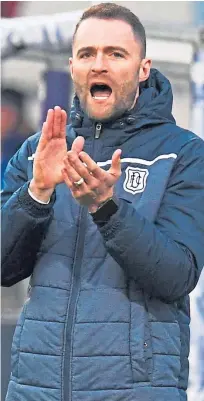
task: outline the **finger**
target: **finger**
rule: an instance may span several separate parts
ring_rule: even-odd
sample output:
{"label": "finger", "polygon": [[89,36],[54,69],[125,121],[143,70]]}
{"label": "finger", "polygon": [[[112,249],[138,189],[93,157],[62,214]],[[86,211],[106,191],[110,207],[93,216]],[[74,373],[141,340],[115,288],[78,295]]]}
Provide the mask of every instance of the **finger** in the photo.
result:
{"label": "finger", "polygon": [[80,192],[81,192],[81,186],[84,184],[82,184],[78,187],[71,181],[68,175],[67,170],[65,167],[63,170],[62,168],[62,174],[64,181],[71,191],[74,196],[76,197],[76,194]]}
{"label": "finger", "polygon": [[[66,162],[65,164],[65,168],[62,169],[62,174],[64,181],[70,189],[76,199],[77,198],[83,196],[88,192],[86,183],[84,181],[81,185],[77,186],[75,183],[74,185],[73,177],[73,175],[71,179],[69,172],[70,172],[70,168]],[[77,179],[76,183],[78,181]],[[69,167],[69,171],[68,169]]]}
{"label": "finger", "polygon": [[37,150],[39,151],[43,151],[43,150],[48,142],[50,138],[51,134],[50,136],[50,133],[48,129],[48,125],[46,121],[45,123],[44,121],[41,134],[38,145]]}
{"label": "finger", "polygon": [[[84,183],[79,186],[75,186],[77,185],[73,184],[68,175],[66,167],[65,169],[62,169],[62,174],[64,181],[71,191],[71,192],[75,199],[85,206],[90,206],[90,202],[92,203],[94,202],[97,197],[96,193],[95,192],[90,190],[85,183]],[[81,199],[81,203],[80,201]]]}
{"label": "finger", "polygon": [[64,138],[66,136],[66,132],[67,118],[67,114],[65,110],[61,110],[61,123],[59,136],[60,138]]}
{"label": "finger", "polygon": [[47,125],[47,128],[51,135],[52,137],[53,128],[54,112],[54,110],[53,109],[49,109],[47,113],[46,121]]}
{"label": "finger", "polygon": [[90,188],[93,189],[97,188],[99,184],[99,181],[94,177],[93,177],[92,173],[87,167],[79,158],[77,153],[72,151],[69,151],[67,154],[68,161],[79,175],[80,177],[84,178],[85,181]]}
{"label": "finger", "polygon": [[55,106],[54,108],[54,112],[53,129],[53,137],[60,137],[61,121],[61,108],[59,106]]}
{"label": "finger", "polygon": [[62,170],[62,174],[64,182],[66,183],[68,187],[72,190],[73,184],[69,178],[67,172],[66,168],[63,168]]}
{"label": "finger", "polygon": [[79,153],[79,157],[82,162],[86,164],[88,171],[91,172],[94,177],[99,180],[104,180],[106,172],[97,165],[97,163],[85,152],[83,151]]}
{"label": "finger", "polygon": [[[77,182],[82,178],[69,162],[67,158],[67,157],[62,161],[64,162],[64,166],[67,172],[68,177],[70,181],[71,181],[73,185],[75,181],[76,182]],[[80,185],[81,189],[84,183]]]}
{"label": "finger", "polygon": [[113,153],[111,166],[109,170],[108,169],[109,174],[113,175],[114,177],[119,178],[121,174],[121,153],[122,153],[121,149],[118,149]]}
{"label": "finger", "polygon": [[84,141],[85,142],[83,137],[82,136],[78,136],[73,142],[71,150],[72,150],[79,154],[83,149],[84,145]]}

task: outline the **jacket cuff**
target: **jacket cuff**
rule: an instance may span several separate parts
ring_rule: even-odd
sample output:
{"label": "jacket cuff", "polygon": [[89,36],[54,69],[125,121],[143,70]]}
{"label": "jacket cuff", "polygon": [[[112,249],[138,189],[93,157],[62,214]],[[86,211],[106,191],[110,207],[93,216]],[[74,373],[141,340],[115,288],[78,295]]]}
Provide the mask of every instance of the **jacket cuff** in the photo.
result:
{"label": "jacket cuff", "polygon": [[[129,220],[131,223],[132,221],[132,213],[134,209],[134,216],[135,214],[135,210],[131,203],[123,199],[119,199],[119,207],[117,211],[114,215],[112,215],[109,221],[104,225],[102,227],[98,226],[98,228],[104,239],[106,243],[110,240],[113,240],[117,233],[123,232],[125,227],[127,228]],[[143,228],[144,222],[143,223],[143,218],[138,214],[137,224],[134,228],[134,234],[135,238],[139,237]]]}
{"label": "jacket cuff", "polygon": [[37,218],[48,217],[52,209],[56,199],[56,195],[55,191],[54,191],[48,204],[41,204],[33,199],[28,193],[28,189],[30,182],[25,183],[20,189],[18,193],[18,197],[21,207],[31,215]]}
{"label": "jacket cuff", "polygon": [[118,210],[111,216],[107,222],[105,222],[102,224],[96,222],[97,225],[99,230],[101,233],[105,241],[109,241],[108,240],[113,238],[115,232],[119,230],[118,229],[120,230],[121,222],[121,217],[123,221],[124,216],[125,218],[126,211],[126,207],[128,207],[128,202],[127,202],[122,199],[118,199]]}

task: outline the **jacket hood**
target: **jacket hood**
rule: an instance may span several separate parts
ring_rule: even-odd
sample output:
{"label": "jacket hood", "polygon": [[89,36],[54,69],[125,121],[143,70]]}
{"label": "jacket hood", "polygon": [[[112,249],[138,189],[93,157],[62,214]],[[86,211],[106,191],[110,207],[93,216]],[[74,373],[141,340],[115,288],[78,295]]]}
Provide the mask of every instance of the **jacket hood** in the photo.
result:
{"label": "jacket hood", "polygon": [[[175,123],[174,117],[172,115],[172,111],[173,97],[171,85],[168,79],[156,69],[151,69],[149,79],[140,84],[140,94],[135,106],[132,110],[126,112],[117,120],[109,122],[108,125],[113,125],[119,120],[127,123],[128,125],[133,124],[136,129],[139,129],[146,126],[150,126],[165,123]],[[73,127],[81,127],[85,122],[86,127],[89,120],[90,123],[91,121],[81,108],[78,97],[75,95],[71,109],[71,113],[70,116]]]}

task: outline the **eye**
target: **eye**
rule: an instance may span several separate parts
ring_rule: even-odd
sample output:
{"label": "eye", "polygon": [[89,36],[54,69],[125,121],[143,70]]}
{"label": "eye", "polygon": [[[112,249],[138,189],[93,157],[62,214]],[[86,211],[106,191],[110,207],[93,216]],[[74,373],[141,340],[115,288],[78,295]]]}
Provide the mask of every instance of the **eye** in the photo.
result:
{"label": "eye", "polygon": [[122,53],[118,52],[113,52],[114,57],[117,58],[124,58],[124,55]]}
{"label": "eye", "polygon": [[87,53],[82,53],[80,56],[80,60],[81,58],[86,59],[88,58],[92,55],[88,52],[85,52]]}

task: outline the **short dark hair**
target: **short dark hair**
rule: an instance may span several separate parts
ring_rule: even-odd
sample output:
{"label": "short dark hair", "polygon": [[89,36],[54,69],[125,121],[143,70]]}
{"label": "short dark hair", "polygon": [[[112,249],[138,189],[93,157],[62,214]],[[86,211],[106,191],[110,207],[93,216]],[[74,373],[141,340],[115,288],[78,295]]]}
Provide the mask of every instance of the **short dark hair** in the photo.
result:
{"label": "short dark hair", "polygon": [[89,18],[94,18],[112,20],[110,19],[117,20],[121,20],[127,22],[131,26],[136,39],[140,41],[141,47],[141,57],[145,59],[146,51],[146,36],[144,27],[137,16],[133,13],[127,8],[113,3],[100,3],[89,8],[83,13],[79,21],[76,26],[73,36],[73,44],[78,29],[81,23],[85,20]]}

